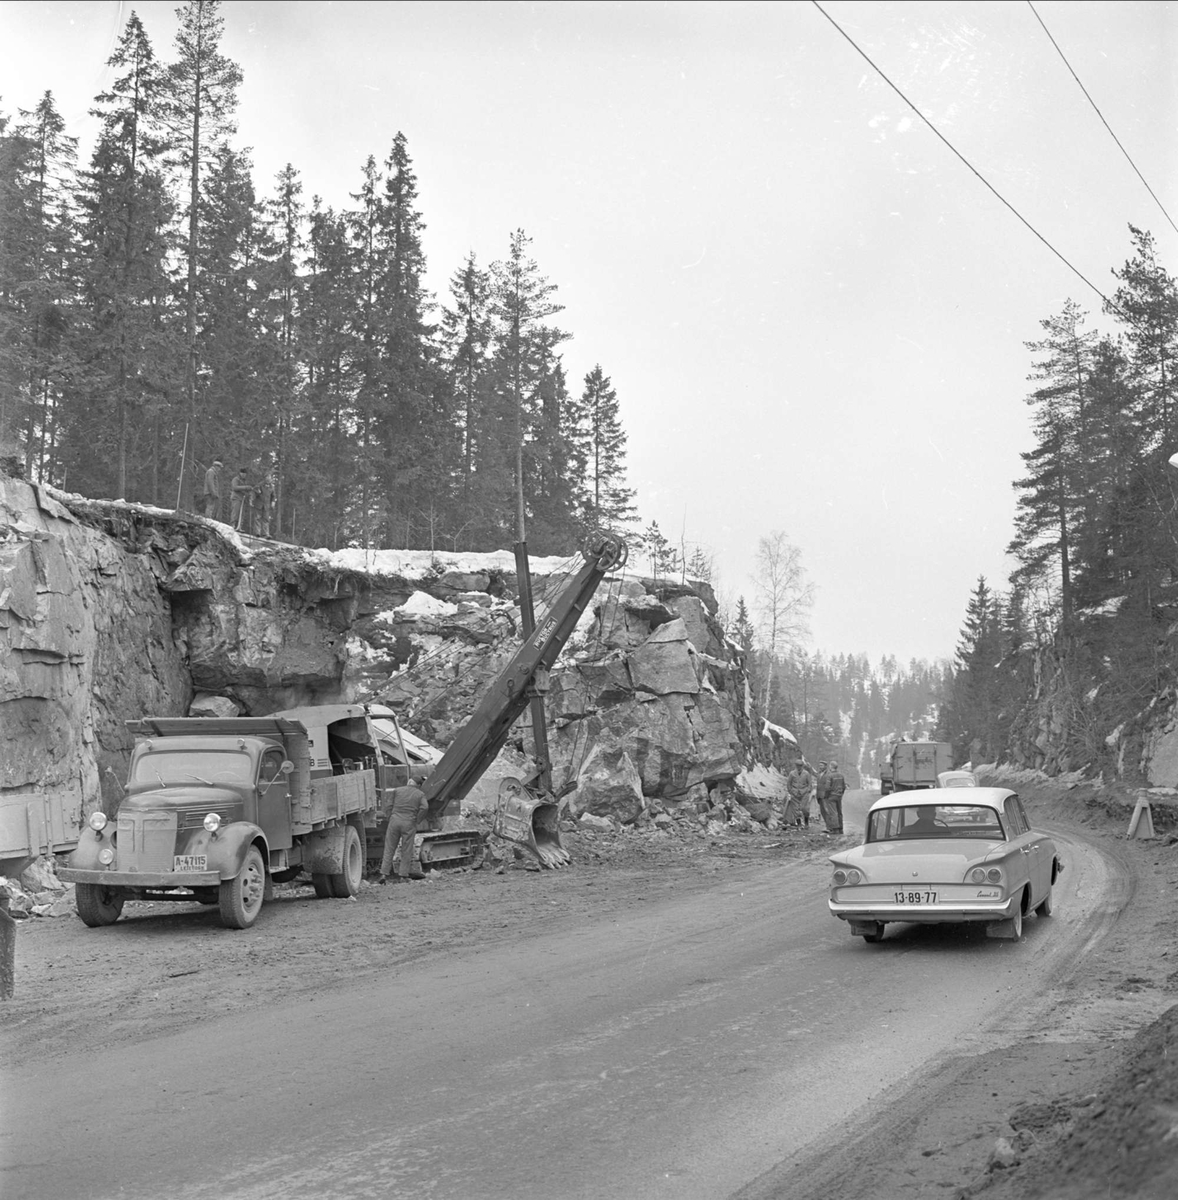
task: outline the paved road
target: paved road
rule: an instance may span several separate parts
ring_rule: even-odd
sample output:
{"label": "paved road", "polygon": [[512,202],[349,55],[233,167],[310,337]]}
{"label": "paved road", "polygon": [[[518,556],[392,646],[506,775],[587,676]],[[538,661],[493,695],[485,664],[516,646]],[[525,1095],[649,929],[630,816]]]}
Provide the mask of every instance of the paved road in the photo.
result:
{"label": "paved road", "polygon": [[[939,1055],[984,1045],[1001,1015],[1038,997],[1082,952],[1108,888],[1109,867],[1095,850],[1069,839],[1055,919],[1028,921],[1022,944],[987,940],[980,929],[900,927],[876,947],[852,937],[824,908],[828,868],[821,856],[777,866],[565,936],[531,936],[514,946],[428,960],[391,978],[349,986],[282,1008],[217,1019],[174,1036],[104,1048],[100,1028],[76,1055],[7,1074],[7,1091],[22,1098],[4,1124],[2,1193],[28,1200],[45,1198],[392,1197],[622,1200],[640,1196],[715,1200],[759,1179],[779,1178],[791,1159],[820,1144],[821,1133]],[[848,797],[848,828],[862,813],[865,793]]]}

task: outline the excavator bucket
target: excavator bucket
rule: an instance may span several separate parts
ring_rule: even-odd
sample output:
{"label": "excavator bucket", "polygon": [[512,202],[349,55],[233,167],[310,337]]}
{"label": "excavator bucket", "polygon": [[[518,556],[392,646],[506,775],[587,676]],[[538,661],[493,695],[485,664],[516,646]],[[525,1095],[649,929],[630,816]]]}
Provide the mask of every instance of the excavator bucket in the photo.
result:
{"label": "excavator bucket", "polygon": [[492,834],[509,841],[532,854],[542,867],[555,869],[568,865],[571,857],[562,844],[559,829],[559,806],[549,795],[532,795],[518,779],[509,778],[502,781],[499,791]]}

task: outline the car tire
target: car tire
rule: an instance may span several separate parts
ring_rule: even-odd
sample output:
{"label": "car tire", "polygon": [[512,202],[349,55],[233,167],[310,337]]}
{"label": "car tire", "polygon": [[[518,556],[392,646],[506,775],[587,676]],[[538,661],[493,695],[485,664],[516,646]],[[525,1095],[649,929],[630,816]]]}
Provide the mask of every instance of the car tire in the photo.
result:
{"label": "car tire", "polygon": [[349,824],[345,830],[345,840],[343,852],[343,869],[340,873],[329,876],[332,895],[337,898],[346,899],[356,895],[359,891],[362,883],[365,861],[365,849],[359,832],[354,825]]}
{"label": "car tire", "polygon": [[1050,889],[1044,899],[1038,906],[1036,910],[1037,915],[1042,918],[1051,918],[1053,911],[1052,893]]}
{"label": "car tire", "polygon": [[877,922],[868,924],[856,931],[858,935],[862,937],[866,943],[873,944],[879,943],[883,939],[885,925]]}
{"label": "car tire", "polygon": [[251,845],[247,851],[242,867],[236,878],[220,883],[218,898],[222,924],[227,928],[246,929],[254,924],[263,906],[266,881],[266,872],[261,853],[256,846]]}
{"label": "car tire", "polygon": [[75,888],[75,903],[79,917],[86,926],[93,928],[108,926],[116,922],[121,914],[125,897],[114,890],[97,884],[78,883]]}

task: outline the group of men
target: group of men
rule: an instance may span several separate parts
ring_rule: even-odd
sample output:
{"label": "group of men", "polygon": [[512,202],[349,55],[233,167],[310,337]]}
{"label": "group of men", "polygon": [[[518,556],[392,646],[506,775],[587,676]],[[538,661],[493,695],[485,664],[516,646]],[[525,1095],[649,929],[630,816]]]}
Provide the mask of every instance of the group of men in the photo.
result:
{"label": "group of men", "polygon": [[820,762],[817,777],[810,769],[802,756],[797,756],[793,769],[786,778],[787,797],[783,821],[786,827],[809,827],[811,811],[811,799],[816,797],[827,834],[841,834],[843,830],[842,799],[846,789],[846,781],[836,762]]}
{"label": "group of men", "polygon": [[[273,459],[269,457],[240,466],[229,483],[230,522],[236,530],[269,538],[277,492],[277,470]],[[222,460],[216,458],[205,473],[203,499],[205,516],[219,520],[222,516],[222,475],[224,467]]]}

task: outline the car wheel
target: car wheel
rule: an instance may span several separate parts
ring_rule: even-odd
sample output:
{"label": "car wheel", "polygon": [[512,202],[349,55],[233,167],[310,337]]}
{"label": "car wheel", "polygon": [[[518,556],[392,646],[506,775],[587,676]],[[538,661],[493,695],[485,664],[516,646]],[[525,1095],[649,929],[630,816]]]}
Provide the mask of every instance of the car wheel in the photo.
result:
{"label": "car wheel", "polygon": [[1013,916],[1010,921],[1011,931],[1011,936],[1013,940],[1020,940],[1023,932],[1023,918],[1021,898],[1019,904],[1016,908]]}
{"label": "car wheel", "polygon": [[227,928],[244,929],[251,927],[261,910],[264,900],[266,873],[261,853],[256,846],[249,846],[242,868],[237,877],[220,883],[218,897],[222,924]]}
{"label": "car wheel", "polygon": [[1052,916],[1053,909],[1052,894],[1050,888],[1048,894],[1036,909],[1037,916],[1048,918]]}
{"label": "car wheel", "polygon": [[78,883],[75,888],[75,904],[80,919],[89,927],[96,928],[110,925],[116,922],[121,914],[125,898],[115,890],[95,884]]}

